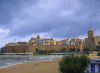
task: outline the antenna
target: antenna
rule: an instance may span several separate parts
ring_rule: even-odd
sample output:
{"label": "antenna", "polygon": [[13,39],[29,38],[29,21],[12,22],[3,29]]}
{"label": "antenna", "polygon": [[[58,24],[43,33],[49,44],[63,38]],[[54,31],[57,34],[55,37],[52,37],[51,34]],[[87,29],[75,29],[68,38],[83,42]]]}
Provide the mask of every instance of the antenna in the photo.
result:
{"label": "antenna", "polygon": [[16,38],[14,38],[14,43],[16,43]]}

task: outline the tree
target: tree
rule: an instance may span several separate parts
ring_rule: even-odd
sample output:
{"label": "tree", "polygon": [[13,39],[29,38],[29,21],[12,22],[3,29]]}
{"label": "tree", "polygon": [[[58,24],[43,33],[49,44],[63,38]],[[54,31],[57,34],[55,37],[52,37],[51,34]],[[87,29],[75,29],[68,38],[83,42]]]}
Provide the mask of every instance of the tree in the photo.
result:
{"label": "tree", "polygon": [[100,49],[100,45],[98,45],[97,47],[96,45],[96,50],[99,51]]}
{"label": "tree", "polygon": [[89,63],[90,62],[88,57],[83,55],[81,56],[65,56],[59,63],[60,68],[59,69],[61,73],[84,73],[85,70]]}
{"label": "tree", "polygon": [[5,52],[5,47],[2,47],[0,50],[0,54],[6,53]]}
{"label": "tree", "polygon": [[75,48],[70,48],[70,52],[75,52],[76,51]]}

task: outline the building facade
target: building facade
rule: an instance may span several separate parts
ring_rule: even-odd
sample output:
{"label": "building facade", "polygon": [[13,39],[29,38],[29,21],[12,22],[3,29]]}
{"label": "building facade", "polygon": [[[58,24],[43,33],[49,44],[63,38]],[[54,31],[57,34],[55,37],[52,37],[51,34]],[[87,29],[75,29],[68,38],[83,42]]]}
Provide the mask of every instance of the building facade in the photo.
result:
{"label": "building facade", "polygon": [[96,48],[95,39],[94,35],[94,31],[93,30],[89,30],[88,33],[88,38],[85,38],[85,48],[90,50],[91,51],[95,50]]}
{"label": "building facade", "polygon": [[66,51],[71,52],[75,52],[76,51],[81,52],[83,48],[83,44],[81,39],[70,39],[56,40],[48,38],[42,38],[39,36],[35,37],[37,38],[32,37],[29,41],[30,42],[21,42],[13,43],[9,43],[5,45],[5,53],[27,53],[25,52],[36,53],[37,51],[42,52],[65,52]]}
{"label": "building facade", "polygon": [[15,43],[9,43],[5,45],[5,53],[26,53],[28,50],[28,46],[26,42],[19,42]]}
{"label": "building facade", "polygon": [[50,52],[54,52],[67,51],[82,51],[83,43],[82,45],[82,40],[80,39],[68,39],[60,40],[48,39],[44,38],[46,39],[41,38],[43,39],[39,38],[38,40],[38,36],[37,38],[31,38],[29,41],[29,52],[34,52],[32,53],[36,52],[37,48],[39,50]]}

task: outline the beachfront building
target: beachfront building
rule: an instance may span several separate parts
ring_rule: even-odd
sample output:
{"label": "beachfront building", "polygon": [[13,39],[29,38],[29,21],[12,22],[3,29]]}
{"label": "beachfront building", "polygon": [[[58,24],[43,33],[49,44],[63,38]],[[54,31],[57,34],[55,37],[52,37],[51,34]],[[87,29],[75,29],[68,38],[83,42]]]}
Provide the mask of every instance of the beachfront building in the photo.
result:
{"label": "beachfront building", "polygon": [[89,55],[90,63],[87,68],[86,71],[88,73],[100,73],[100,57],[98,55],[97,57],[97,52],[91,52]]}
{"label": "beachfront building", "polygon": [[40,52],[52,52],[50,53],[55,52],[67,52],[65,51],[70,52],[77,52],[75,51],[79,52],[82,51],[83,47],[83,44],[81,39],[69,39],[59,40],[55,40],[51,38],[42,38],[38,35],[36,38],[32,37],[29,41],[30,42],[23,42],[9,43],[5,45],[5,53],[24,53],[28,52],[31,53],[35,53],[39,51]]}
{"label": "beachfront building", "polygon": [[28,50],[28,46],[26,42],[18,42],[16,43],[9,43],[5,45],[4,50],[5,48],[4,52],[7,53],[26,53]]}
{"label": "beachfront building", "polygon": [[33,53],[37,51],[37,50],[49,52],[57,52],[70,51],[68,52],[72,51],[74,52],[77,51],[82,51],[83,43],[82,45],[82,40],[80,39],[71,39],[57,40],[45,38],[40,38],[39,36],[39,39],[37,35],[37,38],[31,38],[28,43],[29,45],[29,52],[33,52]]}
{"label": "beachfront building", "polygon": [[63,39],[65,40],[61,40],[63,46],[64,45],[70,45],[70,40],[68,39]]}
{"label": "beachfront building", "polygon": [[96,49],[96,45],[95,41],[94,32],[93,30],[89,30],[88,33],[88,38],[85,38],[85,42],[84,49],[89,49],[87,50],[94,51]]}
{"label": "beachfront building", "polygon": [[94,36],[94,31],[93,30],[89,30],[88,33],[88,38],[85,38],[85,39],[83,43],[83,51],[89,51],[87,52],[92,51],[96,51],[94,50],[99,51],[100,51],[100,36]]}
{"label": "beachfront building", "polygon": [[91,60],[91,61],[86,71],[90,73],[100,73],[100,60]]}

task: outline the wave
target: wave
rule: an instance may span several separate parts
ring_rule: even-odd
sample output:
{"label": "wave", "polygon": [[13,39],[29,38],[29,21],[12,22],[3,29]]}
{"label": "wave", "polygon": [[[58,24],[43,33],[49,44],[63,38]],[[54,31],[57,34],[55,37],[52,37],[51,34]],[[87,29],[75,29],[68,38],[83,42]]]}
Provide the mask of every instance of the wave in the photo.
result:
{"label": "wave", "polygon": [[[34,56],[29,58],[29,60],[25,59],[20,60],[8,59],[4,62],[4,64],[0,66],[0,69],[5,68],[6,68],[16,65],[29,63],[38,62],[50,61],[56,58],[59,58],[63,56],[55,55],[48,55],[46,56]],[[9,62],[8,63],[8,61],[9,61]]]}

